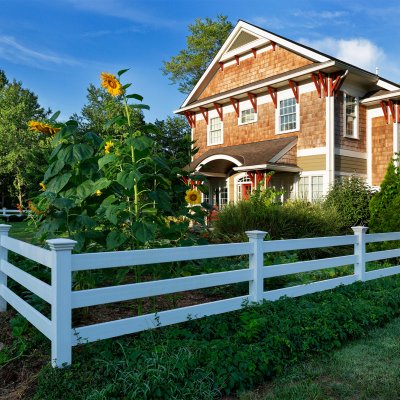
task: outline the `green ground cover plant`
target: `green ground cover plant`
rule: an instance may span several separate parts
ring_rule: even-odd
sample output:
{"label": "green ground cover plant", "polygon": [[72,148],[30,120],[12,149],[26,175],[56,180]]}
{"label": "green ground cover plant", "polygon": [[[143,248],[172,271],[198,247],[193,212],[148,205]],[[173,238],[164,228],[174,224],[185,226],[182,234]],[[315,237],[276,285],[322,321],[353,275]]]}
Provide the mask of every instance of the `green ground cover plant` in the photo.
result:
{"label": "green ground cover plant", "polygon": [[[74,365],[65,369],[55,369],[45,366],[40,373],[34,399],[108,399],[112,398],[141,399],[200,399],[209,399],[250,389],[271,378],[284,372],[287,367],[309,358],[312,354],[327,354],[352,339],[364,336],[369,329],[386,323],[400,314],[400,277],[392,277],[344,287],[295,299],[284,299],[255,306],[248,306],[241,311],[185,323],[119,339],[108,340],[79,347],[74,351]],[[26,342],[21,356],[32,352],[39,344],[26,333],[33,330],[28,326],[23,326],[20,335]],[[15,357],[13,350],[6,354],[9,360]],[[48,344],[42,347],[48,349]]]}

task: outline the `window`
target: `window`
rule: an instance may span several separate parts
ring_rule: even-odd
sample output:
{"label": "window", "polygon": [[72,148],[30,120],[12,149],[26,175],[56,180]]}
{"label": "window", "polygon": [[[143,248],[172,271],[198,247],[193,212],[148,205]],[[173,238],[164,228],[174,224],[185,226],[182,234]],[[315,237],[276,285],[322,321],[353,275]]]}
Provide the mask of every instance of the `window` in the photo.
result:
{"label": "window", "polygon": [[247,175],[242,177],[237,180],[236,191],[236,200],[238,201],[244,199],[248,199],[251,195],[252,184],[250,179]]}
{"label": "window", "polygon": [[208,145],[212,145],[221,144],[223,143],[222,120],[218,117],[214,117],[216,118],[210,118],[209,129],[208,141]]}
{"label": "window", "polygon": [[221,207],[225,206],[228,202],[228,190],[226,186],[220,188],[219,197],[219,201],[220,207]]}
{"label": "window", "polygon": [[344,93],[344,112],[345,116],[344,136],[352,138],[358,138],[358,99],[354,97]]}
{"label": "window", "polygon": [[245,109],[241,111],[239,122],[240,125],[254,122],[257,120],[257,115],[252,107],[248,109]]}
{"label": "window", "polygon": [[309,196],[309,177],[302,177],[299,179],[298,186],[298,195],[300,199],[303,199],[308,200]]}
{"label": "window", "polygon": [[312,196],[311,201],[315,201],[321,199],[323,194],[323,177],[321,176],[312,176],[311,179],[311,194]]}
{"label": "window", "polygon": [[298,179],[297,194],[298,198],[305,200],[314,202],[320,200],[323,196],[323,180],[324,182],[323,176],[303,176]]}
{"label": "window", "polygon": [[287,99],[279,101],[279,132],[283,132],[287,131],[296,130],[297,128],[297,106],[295,98],[291,98]]}

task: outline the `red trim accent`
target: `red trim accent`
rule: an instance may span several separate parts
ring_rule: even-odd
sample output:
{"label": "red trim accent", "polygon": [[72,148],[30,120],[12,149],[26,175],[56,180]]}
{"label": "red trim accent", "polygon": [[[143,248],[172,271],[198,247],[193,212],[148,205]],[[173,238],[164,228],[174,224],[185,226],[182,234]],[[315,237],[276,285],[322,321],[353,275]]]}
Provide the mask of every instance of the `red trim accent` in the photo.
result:
{"label": "red trim accent", "polygon": [[268,175],[266,178],[266,186],[268,187],[270,182],[272,178],[272,175]]}
{"label": "red trim accent", "polygon": [[318,74],[318,78],[319,76],[320,83],[322,86],[323,87],[325,96],[329,95],[328,94],[328,90],[327,85],[326,78],[319,70]]}
{"label": "red trim accent", "polygon": [[187,110],[184,114],[191,128],[195,128],[196,126],[196,114],[188,111]]}
{"label": "red trim accent", "polygon": [[396,122],[399,123],[400,121],[400,117],[399,113],[400,113],[399,105],[400,104],[396,103],[396,113],[397,117]]}
{"label": "red trim accent", "polygon": [[229,98],[230,101],[236,113],[237,117],[239,117],[239,100],[234,98]]}
{"label": "red trim accent", "polygon": [[272,46],[274,52],[276,48],[276,43],[271,41],[271,44]]}
{"label": "red trim accent", "polygon": [[255,174],[252,172],[247,172],[247,176],[248,176],[250,180],[253,185],[255,184]]}
{"label": "red trim accent", "polygon": [[277,91],[276,89],[269,86],[267,86],[268,91],[271,97],[274,104],[275,108],[277,108]]}
{"label": "red trim accent", "polygon": [[224,63],[223,62],[219,62],[219,66],[221,71],[224,71]]}
{"label": "red trim accent", "polygon": [[330,96],[334,95],[332,94],[337,94],[337,92],[341,86],[343,82],[341,82],[342,80],[342,78],[340,74],[333,79],[331,83]]}
{"label": "red trim accent", "polygon": [[203,107],[200,107],[200,110],[205,120],[207,125],[208,125],[208,109]]}
{"label": "red trim accent", "polygon": [[223,106],[221,104],[217,103],[213,103],[216,110],[221,120],[222,122],[223,120]]}
{"label": "red trim accent", "polygon": [[394,122],[396,121],[396,117],[394,105],[392,101],[390,100],[388,100],[388,106],[392,116],[392,121]]}
{"label": "red trim accent", "polygon": [[256,181],[258,185],[264,178],[264,172],[258,171],[256,171],[256,179],[257,177]]}
{"label": "red trim accent", "polygon": [[240,64],[239,57],[238,55],[235,55],[236,65],[239,65]]}
{"label": "red trim accent", "polygon": [[258,57],[257,56],[257,49],[256,48],[252,48],[251,50],[253,54],[254,58]]}
{"label": "red trim accent", "polygon": [[385,101],[381,100],[380,104],[383,111],[386,122],[387,125],[389,122],[389,117],[387,107],[387,102]]}
{"label": "red trim accent", "polygon": [[289,84],[295,97],[296,101],[296,103],[299,103],[299,90],[298,86],[299,86],[298,82],[292,81],[294,80],[289,80]]}
{"label": "red trim accent", "polygon": [[317,91],[319,97],[321,98],[321,84],[320,84],[318,76],[314,74],[311,74],[311,77],[313,81]]}
{"label": "red trim accent", "polygon": [[251,103],[255,113],[257,113],[257,95],[253,93],[249,92],[247,94],[249,99]]}

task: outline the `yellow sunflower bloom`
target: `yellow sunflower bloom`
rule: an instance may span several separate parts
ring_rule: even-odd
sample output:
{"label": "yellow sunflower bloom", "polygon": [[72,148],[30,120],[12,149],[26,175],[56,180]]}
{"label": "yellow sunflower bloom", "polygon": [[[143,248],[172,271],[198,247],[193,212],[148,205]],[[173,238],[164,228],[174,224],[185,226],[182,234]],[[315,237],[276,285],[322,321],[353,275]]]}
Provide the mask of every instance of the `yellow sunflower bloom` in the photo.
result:
{"label": "yellow sunflower bloom", "polygon": [[102,194],[103,193],[99,190],[98,189],[95,193],[96,196],[101,196]]}
{"label": "yellow sunflower bloom", "polygon": [[104,72],[102,72],[101,75],[101,86],[106,89],[113,96],[117,96],[122,94],[123,92],[122,86],[120,82],[118,80],[115,75]]}
{"label": "yellow sunflower bloom", "polygon": [[111,141],[107,141],[109,142],[106,142],[105,148],[105,152],[106,154],[110,153],[111,146],[112,148],[114,145],[115,144]]}
{"label": "yellow sunflower bloom", "polygon": [[201,203],[201,195],[199,191],[195,189],[190,189],[186,191],[185,201],[189,204],[192,205],[196,205]]}
{"label": "yellow sunflower bloom", "polygon": [[61,128],[57,128],[47,124],[36,121],[29,121],[28,124],[29,129],[34,132],[40,132],[46,134],[53,135],[61,130]]}
{"label": "yellow sunflower bloom", "polygon": [[46,185],[42,182],[40,183],[39,184],[40,188],[41,186],[41,191],[45,191],[46,189]]}

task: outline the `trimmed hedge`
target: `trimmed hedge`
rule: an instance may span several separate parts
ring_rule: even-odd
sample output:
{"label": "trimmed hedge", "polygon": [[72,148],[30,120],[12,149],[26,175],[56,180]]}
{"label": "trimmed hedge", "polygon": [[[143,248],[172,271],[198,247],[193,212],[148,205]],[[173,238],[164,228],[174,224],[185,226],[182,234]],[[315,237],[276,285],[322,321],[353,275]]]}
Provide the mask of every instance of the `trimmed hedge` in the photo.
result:
{"label": "trimmed hedge", "polygon": [[254,306],[247,306],[244,310],[147,332],[117,340],[113,339],[83,346],[74,351],[74,363],[72,367],[56,370],[46,367],[41,372],[35,399],[155,399],[211,399],[224,394],[250,389],[284,370],[287,366],[305,359],[316,353],[328,353],[349,340],[363,336],[370,328],[382,325],[400,314],[400,277],[391,277],[364,283],[360,283],[294,299],[287,298]]}

